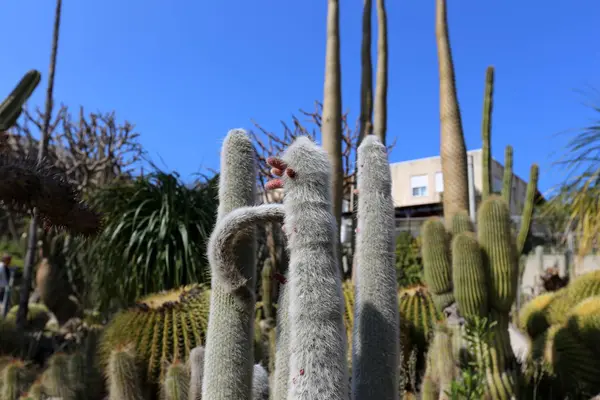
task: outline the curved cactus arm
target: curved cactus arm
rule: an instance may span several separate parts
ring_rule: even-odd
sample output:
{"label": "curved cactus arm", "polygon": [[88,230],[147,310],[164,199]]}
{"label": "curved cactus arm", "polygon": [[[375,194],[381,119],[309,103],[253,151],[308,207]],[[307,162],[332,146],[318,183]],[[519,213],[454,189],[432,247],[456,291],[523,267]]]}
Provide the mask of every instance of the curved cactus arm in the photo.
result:
{"label": "curved cactus arm", "polygon": [[508,313],[515,299],[517,291],[518,268],[511,228],[510,213],[507,205],[503,199],[497,196],[492,196],[480,206],[478,218],[478,230],[479,242],[484,254],[487,264],[489,303],[490,307],[502,313]]}
{"label": "curved cactus arm", "polygon": [[[218,400],[227,400],[231,399],[250,400],[251,396],[253,365],[253,337],[255,304],[253,297],[247,298],[245,303],[228,288],[222,284],[222,279],[212,276],[209,320],[205,348],[205,359],[202,395],[203,399]],[[237,208],[251,206],[256,203],[256,154],[250,138],[244,130],[233,130],[228,133],[222,146],[219,188],[219,198],[218,221]],[[256,239],[254,227],[239,233],[235,248],[236,254],[235,262],[237,270],[241,271],[247,282],[248,287],[254,287],[256,272]]]}
{"label": "curved cactus arm", "polygon": [[36,70],[29,70],[23,77],[7,98],[0,104],[0,132],[5,131],[12,127],[16,122],[22,112],[22,108],[40,82],[41,78],[41,74]]}
{"label": "curved cactus arm", "polygon": [[337,226],[331,198],[331,165],[327,153],[307,137],[298,137],[286,151],[282,159],[272,158],[268,160],[275,174],[281,177],[270,182],[268,188],[285,188],[284,206],[285,210],[285,230],[290,251],[290,260],[288,273],[290,304],[288,309],[290,328],[290,374],[288,384],[288,400],[313,399],[348,400],[348,368],[346,354],[346,338],[343,317],[344,307],[338,266],[337,239]]}
{"label": "curved cactus arm", "polygon": [[279,222],[283,221],[285,215],[283,206],[279,204],[267,204],[263,205],[238,208],[227,215],[217,223],[217,225],[210,238],[208,249],[208,257],[215,279],[229,291],[233,293],[246,289],[253,295],[254,288],[248,286],[248,279],[236,263],[236,259],[237,255],[236,250],[235,241],[239,234],[245,232],[247,228],[252,227],[260,223],[275,222]]}
{"label": "curved cactus arm", "polygon": [[486,285],[486,272],[483,263],[483,259],[480,247],[474,234],[465,232],[454,237],[452,244],[452,253],[454,292],[459,309],[460,315],[466,318],[477,317],[486,317],[488,312],[488,293]]}
{"label": "curved cactus arm", "polygon": [[520,229],[517,238],[517,255],[522,254],[530,229],[532,222],[533,215],[539,174],[539,168],[537,164],[531,165],[529,181],[527,186],[525,203],[522,215]]}
{"label": "curved cactus arm", "polygon": [[376,137],[371,135],[366,137],[358,149],[358,189],[360,194],[358,206],[357,267],[355,279],[355,295],[352,361],[352,399],[363,400],[374,398],[387,399],[397,399],[399,394],[397,374],[399,358],[399,335],[398,306],[394,246],[394,208],[391,193],[391,177],[386,148]]}

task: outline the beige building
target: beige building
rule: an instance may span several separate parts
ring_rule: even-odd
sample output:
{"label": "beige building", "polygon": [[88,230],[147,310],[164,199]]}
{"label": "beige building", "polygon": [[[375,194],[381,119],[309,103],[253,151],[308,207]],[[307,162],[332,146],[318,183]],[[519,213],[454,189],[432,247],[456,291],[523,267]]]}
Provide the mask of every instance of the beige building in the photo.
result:
{"label": "beige building", "polygon": [[[396,208],[410,207],[438,203],[442,202],[440,195],[443,191],[443,182],[441,168],[441,160],[440,156],[435,156],[390,164],[392,179],[392,193]],[[527,183],[518,176],[513,175],[512,185],[511,208],[512,215],[521,215],[525,199]],[[476,197],[481,193],[483,180],[482,173],[482,150],[467,151],[473,162],[473,181]],[[497,160],[492,160],[492,192],[502,192],[504,168]]]}

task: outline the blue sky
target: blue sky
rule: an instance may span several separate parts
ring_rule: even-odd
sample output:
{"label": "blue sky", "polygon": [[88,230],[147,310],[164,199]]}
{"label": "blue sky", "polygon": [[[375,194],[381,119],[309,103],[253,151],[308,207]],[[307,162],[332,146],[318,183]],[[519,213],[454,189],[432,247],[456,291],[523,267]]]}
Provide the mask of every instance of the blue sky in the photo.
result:
{"label": "blue sky", "polygon": [[[251,118],[272,131],[280,131],[279,120],[287,120],[300,108],[310,109],[314,101],[322,98],[325,43],[326,4],[325,0],[196,2],[181,0],[171,3],[154,0],[105,0],[101,2],[64,0],[54,100],[75,109],[82,104],[89,111],[117,111],[117,118],[135,123],[143,144],[154,160],[163,159],[165,168],[179,171],[186,180],[204,168],[218,168],[218,152],[223,137],[230,128],[252,128]],[[588,126],[595,116],[583,103],[589,99],[576,92],[591,87],[600,88],[600,1],[582,0],[573,3],[541,0],[488,2],[466,0],[449,2],[449,21],[467,148],[480,148],[481,113],[485,70],[490,63],[497,68],[493,125],[493,156],[502,161],[505,145],[514,145],[515,172],[525,178],[533,161],[541,166],[540,189],[545,190],[560,182],[561,174],[551,168],[552,152],[561,151],[567,138],[555,136],[558,132]],[[398,137],[391,162],[429,156],[439,153],[438,73],[434,29],[434,0],[424,1],[388,1],[389,61],[388,137]],[[26,70],[35,68],[43,72],[43,80],[30,103],[42,106],[47,74],[54,9],[54,1],[10,0],[2,2],[0,17],[3,57],[0,93],[7,93]],[[361,23],[362,1],[341,1],[341,40],[343,107],[356,119],[359,106]]]}

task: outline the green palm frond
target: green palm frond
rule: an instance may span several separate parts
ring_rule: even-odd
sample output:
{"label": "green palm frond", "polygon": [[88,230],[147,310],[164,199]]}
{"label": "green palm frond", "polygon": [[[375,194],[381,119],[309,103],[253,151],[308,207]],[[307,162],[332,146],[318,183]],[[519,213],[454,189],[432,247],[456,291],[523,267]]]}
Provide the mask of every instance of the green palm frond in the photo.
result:
{"label": "green palm frond", "polygon": [[105,229],[93,245],[92,253],[100,262],[92,263],[99,290],[106,292],[103,297],[107,299],[115,297],[129,302],[142,295],[168,289],[195,282],[205,282],[209,276],[205,255],[206,243],[214,224],[218,202],[217,176],[207,179],[193,187],[186,186],[175,173],[156,172],[130,182],[122,182],[100,190],[93,201],[98,208],[105,211]]}
{"label": "green palm frond", "polygon": [[[592,249],[597,247],[600,242],[600,117],[588,126],[580,131],[568,142],[564,156],[557,164],[565,167],[568,174],[566,180],[561,186],[559,192],[549,203],[545,215],[562,215],[565,222],[565,228],[571,230],[576,236],[580,255],[586,254]],[[596,116],[600,116],[600,107],[592,106],[592,110]]]}

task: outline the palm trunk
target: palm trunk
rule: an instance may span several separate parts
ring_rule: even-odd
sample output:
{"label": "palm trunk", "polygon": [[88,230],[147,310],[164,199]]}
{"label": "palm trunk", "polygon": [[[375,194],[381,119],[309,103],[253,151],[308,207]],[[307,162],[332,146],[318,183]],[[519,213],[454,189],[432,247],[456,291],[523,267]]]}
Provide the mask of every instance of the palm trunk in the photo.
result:
{"label": "palm trunk", "polygon": [[386,145],[387,117],[387,100],[388,78],[388,53],[387,30],[387,18],[385,6],[385,0],[377,0],[378,37],[377,42],[377,67],[375,97],[374,120],[374,134],[378,137],[382,144]]}
{"label": "palm trunk", "polygon": [[[329,155],[332,166],[332,189],[333,211],[336,218],[338,229],[336,235],[339,255],[339,241],[341,222],[341,214],[343,195],[343,173],[341,143],[342,135],[341,114],[341,78],[340,55],[339,14],[339,0],[328,0],[327,35],[325,76],[322,118],[322,145]],[[341,261],[339,264],[341,269]]]}
{"label": "palm trunk", "polygon": [[447,24],[446,0],[436,0],[436,37],[438,52],[439,75],[440,85],[440,152],[444,187],[443,200],[444,217],[448,227],[453,216],[460,210],[469,210],[467,155],[456,88],[454,71]]}
{"label": "palm trunk", "polygon": [[[23,338],[23,332],[25,328],[31,284],[33,272],[33,267],[37,243],[38,210],[34,208],[32,211],[32,217],[30,223],[27,250],[23,270],[23,275],[18,309],[16,323],[18,336]],[[41,163],[46,154],[49,138],[50,123],[53,107],[53,95],[55,72],[59,34],[62,0],[57,0],[56,3],[52,42],[45,107],[45,111],[41,136],[39,143],[38,156],[38,163]]]}

